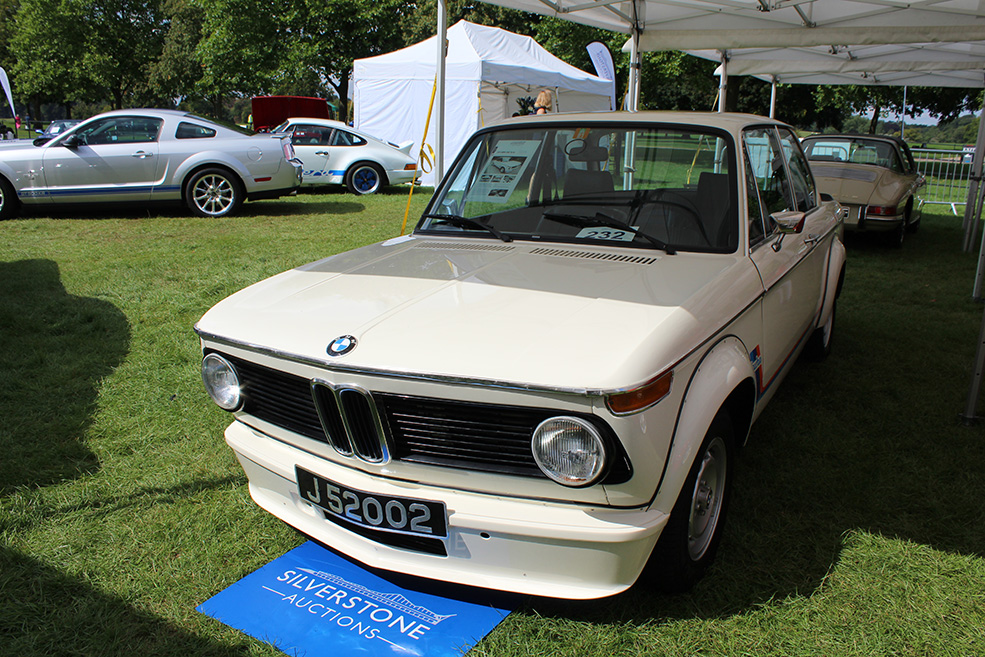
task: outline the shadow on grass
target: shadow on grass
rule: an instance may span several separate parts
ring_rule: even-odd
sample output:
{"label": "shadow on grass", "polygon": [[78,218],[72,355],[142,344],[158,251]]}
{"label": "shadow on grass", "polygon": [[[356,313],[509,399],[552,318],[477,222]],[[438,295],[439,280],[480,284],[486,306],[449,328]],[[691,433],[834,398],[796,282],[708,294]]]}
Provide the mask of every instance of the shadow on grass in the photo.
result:
{"label": "shadow on grass", "polygon": [[138,609],[121,598],[101,592],[82,580],[62,573],[13,549],[0,546],[0,652],[6,655],[150,655],[240,656],[252,653],[248,648],[227,646],[188,633],[179,627]]}
{"label": "shadow on grass", "polygon": [[847,277],[838,308],[834,353],[823,363],[797,363],[753,428],[737,465],[730,516],[715,565],[689,595],[661,596],[639,584],[620,596],[586,603],[530,599],[525,612],[537,615],[609,623],[724,617],[746,612],[768,601],[813,594],[839,562],[849,532],[862,531],[925,545],[938,551],[985,557],[985,516],[980,505],[985,493],[985,428],[966,426],[961,421],[983,307],[970,301],[976,256],[961,253],[961,219],[943,216],[925,224],[898,249],[866,236],[849,236]]}
{"label": "shadow on grass", "polygon": [[78,297],[68,294],[62,285],[57,264],[48,260],[0,262],[0,419],[0,445],[4,466],[0,470],[0,496],[22,486],[42,486],[93,472],[99,467],[96,458],[80,441],[91,421],[100,381],[122,361],[128,351],[130,328],[124,315],[112,304],[99,299]]}

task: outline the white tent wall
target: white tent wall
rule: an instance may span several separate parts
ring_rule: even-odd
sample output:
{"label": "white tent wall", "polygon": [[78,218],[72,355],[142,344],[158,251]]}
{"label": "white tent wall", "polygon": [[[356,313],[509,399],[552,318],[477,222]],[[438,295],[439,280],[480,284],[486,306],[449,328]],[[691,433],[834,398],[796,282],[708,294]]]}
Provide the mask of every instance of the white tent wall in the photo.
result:
{"label": "white tent wall", "polygon": [[[556,93],[555,102],[559,111],[589,111],[606,110],[610,108],[609,82],[571,66],[552,55],[530,38],[499,29],[461,21],[447,31],[445,126],[443,154],[446,168],[471,133],[478,128],[508,117],[520,109],[516,100],[523,96],[535,97],[544,87]],[[355,61],[353,78],[354,123],[357,128],[395,143],[415,142],[415,153],[421,144],[435,80],[437,42],[435,37],[395,52]],[[426,143],[437,143],[435,117],[433,113]],[[422,176],[423,184],[435,185],[434,175]]]}
{"label": "white tent wall", "polygon": [[[397,145],[412,141],[415,145],[411,152],[417,154],[424,133],[434,84],[433,75],[430,80],[363,80],[355,86],[353,101],[355,109],[355,127]],[[461,146],[476,128],[479,112],[478,81],[450,80],[446,84],[444,159],[446,168]],[[432,111],[426,142],[433,145],[436,132],[436,116]],[[425,174],[422,179],[425,185],[434,185],[433,176]]]}

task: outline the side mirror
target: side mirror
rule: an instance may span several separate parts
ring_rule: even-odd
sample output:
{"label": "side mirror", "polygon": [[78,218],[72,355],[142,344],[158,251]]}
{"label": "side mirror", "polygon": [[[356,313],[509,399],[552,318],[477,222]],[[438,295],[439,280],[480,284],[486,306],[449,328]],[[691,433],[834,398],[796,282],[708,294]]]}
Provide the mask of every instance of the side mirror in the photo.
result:
{"label": "side mirror", "polygon": [[83,143],[76,134],[71,134],[62,139],[59,145],[61,145],[71,149],[77,148],[81,144]]}
{"label": "side mirror", "polygon": [[820,200],[823,202],[830,202],[835,200],[834,197],[827,193],[821,192],[820,195]]}
{"label": "side mirror", "polygon": [[799,211],[784,211],[782,212],[774,213],[770,215],[772,220],[777,224],[780,234],[797,234],[803,231],[807,213]]}
{"label": "side mirror", "polygon": [[32,142],[34,146],[41,146],[51,140],[52,138],[43,136],[35,138]]}

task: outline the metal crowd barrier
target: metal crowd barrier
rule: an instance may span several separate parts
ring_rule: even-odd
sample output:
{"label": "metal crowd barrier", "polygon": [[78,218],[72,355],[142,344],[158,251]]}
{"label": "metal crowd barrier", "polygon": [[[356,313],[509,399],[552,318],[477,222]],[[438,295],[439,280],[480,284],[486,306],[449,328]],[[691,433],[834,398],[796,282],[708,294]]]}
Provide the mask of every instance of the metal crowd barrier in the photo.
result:
{"label": "metal crowd barrier", "polygon": [[[972,169],[973,150],[965,151],[911,148],[918,170],[925,176],[926,184],[918,193],[925,203],[949,205],[954,215],[963,214],[963,207],[966,201]],[[958,205],[963,206],[959,212]]]}

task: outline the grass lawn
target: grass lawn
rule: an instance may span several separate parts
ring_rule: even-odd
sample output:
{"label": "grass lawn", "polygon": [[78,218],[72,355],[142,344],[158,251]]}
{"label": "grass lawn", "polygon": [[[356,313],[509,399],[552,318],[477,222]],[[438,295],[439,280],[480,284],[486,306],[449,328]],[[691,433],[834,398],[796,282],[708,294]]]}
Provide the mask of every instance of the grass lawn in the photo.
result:
{"label": "grass lawn", "polygon": [[[304,540],[251,502],[243,473],[221,438],[229,417],[208,400],[199,377],[199,345],[191,327],[212,304],[252,282],[317,258],[399,234],[407,199],[403,191],[361,198],[335,191],[244,205],[242,216],[221,220],[197,219],[176,211],[26,217],[0,224],[0,655],[23,657],[58,655],[281,655],[278,651],[194,611],[206,599]],[[639,588],[606,600],[579,603],[530,598],[471,652],[481,656],[759,655],[985,655],[985,429],[961,424],[983,307],[969,300],[977,255],[961,253],[961,220],[940,209],[897,251],[865,239],[848,239],[849,262],[832,357],[820,364],[799,363],[756,425],[739,464],[730,521],[714,568],[690,595],[667,597]],[[416,193],[410,225],[427,200]]]}

